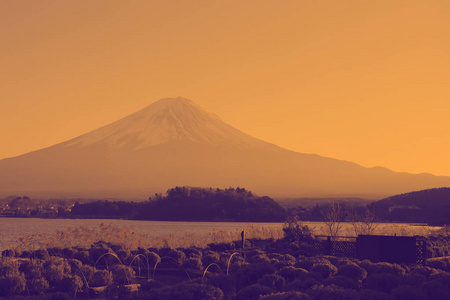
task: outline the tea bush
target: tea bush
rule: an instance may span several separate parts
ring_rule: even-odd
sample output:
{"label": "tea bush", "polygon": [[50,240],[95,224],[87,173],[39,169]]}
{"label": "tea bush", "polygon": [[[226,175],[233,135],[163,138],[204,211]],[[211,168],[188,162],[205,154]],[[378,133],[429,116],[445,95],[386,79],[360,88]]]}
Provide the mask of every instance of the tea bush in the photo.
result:
{"label": "tea bush", "polygon": [[75,275],[71,275],[64,277],[59,283],[59,290],[62,292],[68,292],[72,294],[74,294],[78,291],[82,289],[84,284],[82,280],[79,276]]}
{"label": "tea bush", "polygon": [[251,265],[247,265],[240,269],[235,273],[235,277],[237,281],[237,288],[240,289],[244,287],[252,284],[256,284],[258,280],[267,274],[274,274],[276,270],[273,265],[267,264],[253,264]]}
{"label": "tea bush", "polygon": [[329,285],[333,285],[347,289],[357,290],[360,288],[359,283],[359,282],[347,277],[341,276],[337,276],[329,278],[328,278],[322,281],[323,285],[327,286]]}
{"label": "tea bush", "polygon": [[161,258],[160,257],[157,253],[153,252],[148,252],[147,256],[148,262],[150,267],[154,267],[156,265],[161,262]]}
{"label": "tea bush", "polygon": [[315,263],[310,270],[310,272],[318,274],[322,279],[325,279],[335,275],[336,274],[338,270],[335,266],[330,263]]}
{"label": "tea bush", "polygon": [[290,266],[287,266],[278,271],[279,275],[286,279],[287,282],[294,281],[292,280],[299,279],[303,279],[309,277],[309,273],[307,270]]}
{"label": "tea bush", "polygon": [[93,265],[95,263],[87,250],[82,250],[77,252],[73,255],[73,259],[77,259],[78,260],[84,264],[89,264]]}
{"label": "tea bush", "polygon": [[327,286],[315,286],[310,289],[307,293],[315,300],[360,300],[357,292],[353,290],[346,289],[332,285]]}
{"label": "tea bush", "polygon": [[223,293],[220,289],[206,284],[186,283],[182,283],[172,286],[164,287],[157,289],[151,290],[151,292],[146,292],[142,293],[134,299],[149,300],[223,300]]}
{"label": "tea bush", "polygon": [[220,274],[218,275],[212,276],[207,279],[206,283],[220,289],[223,293],[223,299],[225,300],[229,300],[233,299],[236,295],[236,282],[234,276],[229,276]]}
{"label": "tea bush", "polygon": [[134,279],[135,275],[135,271],[130,267],[123,265],[121,265],[117,264],[112,267],[111,270],[113,277],[113,281],[118,284],[129,284]]}
{"label": "tea bush", "polygon": [[96,270],[92,275],[92,277],[90,277],[89,284],[90,286],[94,287],[107,286],[112,284],[113,282],[113,276],[111,272],[107,270]]}
{"label": "tea bush", "polygon": [[340,266],[336,275],[338,276],[342,276],[355,280],[364,280],[367,276],[367,271],[356,264],[352,263],[349,262]]}
{"label": "tea bush", "polygon": [[258,280],[258,284],[269,287],[277,291],[281,291],[285,283],[285,278],[284,278],[281,276],[274,274],[267,274]]}
{"label": "tea bush", "polygon": [[306,291],[312,287],[320,284],[320,283],[317,279],[310,277],[303,279],[297,279],[285,285],[283,289],[285,291]]}
{"label": "tea bush", "polygon": [[209,251],[205,251],[202,256],[202,264],[206,267],[211,264],[216,263],[214,264],[219,264],[220,262],[220,254],[216,252],[207,250]]}
{"label": "tea bush", "polygon": [[19,269],[20,272],[24,273],[26,278],[29,279],[38,278],[42,277],[43,272],[44,270],[44,266],[43,268],[44,261],[37,259],[28,259],[21,262]]}
{"label": "tea bush", "polygon": [[392,300],[427,300],[426,296],[423,293],[419,288],[417,288],[409,286],[400,286],[400,287],[393,289],[391,295],[390,295]]}
{"label": "tea bush", "polygon": [[262,295],[266,295],[271,294],[276,292],[276,290],[266,286],[262,286],[258,284],[252,284],[241,289],[237,292],[237,296],[236,299],[239,300],[258,300]]}
{"label": "tea bush", "polygon": [[188,268],[196,270],[203,270],[203,266],[202,262],[200,258],[192,257],[190,258],[189,258],[183,263],[183,267],[186,268]]}
{"label": "tea bush", "polygon": [[259,298],[261,300],[312,300],[312,298],[308,295],[301,292],[284,292],[280,293],[276,293],[268,295],[264,295]]}
{"label": "tea bush", "polygon": [[397,275],[388,273],[371,273],[373,274],[369,274],[363,284],[364,284],[365,287],[376,291],[380,291],[385,293],[389,293],[395,288],[399,286],[399,278]]}
{"label": "tea bush", "polygon": [[12,274],[7,277],[0,277],[0,297],[5,297],[17,295],[21,293],[25,290],[26,282],[25,278],[23,274]]}
{"label": "tea bush", "polygon": [[7,277],[17,275],[19,275],[19,263],[13,258],[9,257],[5,257],[0,259],[0,277]]}
{"label": "tea bush", "polygon": [[26,282],[26,285],[29,292],[34,295],[41,295],[45,293],[49,287],[49,283],[48,282],[45,278],[41,277],[37,278],[28,279]]}

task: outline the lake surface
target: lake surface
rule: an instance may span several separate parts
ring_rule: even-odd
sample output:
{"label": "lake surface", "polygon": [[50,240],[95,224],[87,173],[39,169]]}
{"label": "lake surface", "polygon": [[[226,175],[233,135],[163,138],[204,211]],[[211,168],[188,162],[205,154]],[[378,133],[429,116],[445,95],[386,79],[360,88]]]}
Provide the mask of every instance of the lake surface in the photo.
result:
{"label": "lake surface", "polygon": [[[178,222],[156,221],[141,221],[106,219],[50,219],[28,218],[0,218],[0,250],[12,248],[18,245],[19,238],[32,237],[33,241],[41,241],[56,240],[49,238],[63,232],[67,235],[76,235],[87,243],[103,239],[112,238],[115,233],[120,238],[126,240],[138,239],[148,241],[142,246],[152,246],[152,243],[161,243],[164,239],[177,240],[186,239],[178,244],[182,246],[190,242],[195,245],[203,246],[211,242],[226,240],[240,240],[240,231],[245,230],[247,238],[256,237],[271,237],[278,238],[282,236],[283,223],[245,223],[223,222]],[[377,229],[378,234],[412,235],[422,235],[429,231],[431,227],[408,224],[381,224]],[[324,224],[320,222],[305,222],[310,228],[314,228],[315,234],[324,234]],[[351,225],[343,222],[343,229],[341,235],[351,235]],[[73,230],[80,227],[81,230]]]}

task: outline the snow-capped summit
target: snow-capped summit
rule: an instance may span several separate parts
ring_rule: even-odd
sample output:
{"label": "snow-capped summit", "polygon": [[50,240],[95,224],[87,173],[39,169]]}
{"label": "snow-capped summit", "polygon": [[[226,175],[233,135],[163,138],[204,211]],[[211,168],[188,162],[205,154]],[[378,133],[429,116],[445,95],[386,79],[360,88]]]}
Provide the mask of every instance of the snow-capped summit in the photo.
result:
{"label": "snow-capped summit", "polygon": [[180,97],[162,99],[148,106],[143,109],[120,120],[64,143],[64,146],[86,146],[100,144],[118,148],[126,148],[136,150],[177,141],[189,141],[220,146],[221,145],[249,146],[261,143],[261,142],[223,122],[220,118],[204,109],[189,99]]}

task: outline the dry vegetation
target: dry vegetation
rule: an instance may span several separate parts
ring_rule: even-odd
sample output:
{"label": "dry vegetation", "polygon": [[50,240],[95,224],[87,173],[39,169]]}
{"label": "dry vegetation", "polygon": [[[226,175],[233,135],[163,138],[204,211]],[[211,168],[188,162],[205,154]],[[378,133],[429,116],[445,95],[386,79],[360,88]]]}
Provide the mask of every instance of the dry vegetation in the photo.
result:
{"label": "dry vegetation", "polygon": [[124,248],[133,249],[140,247],[146,248],[151,247],[159,248],[162,247],[168,247],[175,248],[180,247],[187,248],[192,246],[199,247],[205,247],[211,243],[225,243],[237,240],[240,236],[242,230],[244,230],[247,238],[266,239],[278,239],[283,237],[283,232],[281,229],[269,228],[252,224],[248,224],[240,228],[232,230],[212,230],[205,235],[199,234],[173,234],[165,236],[152,236],[149,234],[136,233],[135,228],[101,224],[97,227],[89,227],[81,226],[57,232],[53,235],[42,234],[25,236],[18,239],[18,244],[14,247],[20,250],[34,250],[43,248],[56,247],[66,248],[69,247],[88,247],[99,240],[123,246]]}
{"label": "dry vegetation", "polygon": [[[30,235],[19,238],[17,243],[14,248],[21,250],[33,250],[52,247],[87,247],[100,240],[110,243],[117,244],[129,249],[140,247],[146,248],[151,247],[170,247],[175,248],[180,247],[187,248],[192,246],[199,247],[205,247],[211,243],[227,243],[238,240],[240,237],[241,231],[245,231],[246,238],[251,239],[279,239],[283,237],[283,231],[281,227],[277,228],[260,226],[257,224],[248,224],[242,227],[231,230],[221,230],[213,229],[205,234],[197,234],[193,233],[185,234],[172,234],[165,236],[156,236],[149,234],[137,233],[136,228],[101,224],[96,227],[89,227],[81,226],[60,231],[53,235],[44,234],[34,235]],[[385,235],[410,236],[428,236],[440,228],[438,227],[420,226],[413,226],[405,224],[387,224],[379,223],[372,234]],[[327,224],[303,222],[302,224],[310,229],[313,235],[329,235]],[[356,236],[354,224],[350,223],[341,223],[341,228],[337,235],[350,236]]]}

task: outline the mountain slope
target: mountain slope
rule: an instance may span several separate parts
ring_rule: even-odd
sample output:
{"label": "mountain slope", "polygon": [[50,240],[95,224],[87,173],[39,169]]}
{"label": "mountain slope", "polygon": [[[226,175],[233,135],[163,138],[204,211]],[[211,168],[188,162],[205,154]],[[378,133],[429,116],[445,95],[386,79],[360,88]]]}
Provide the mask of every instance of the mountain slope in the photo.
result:
{"label": "mountain slope", "polygon": [[401,222],[410,222],[436,224],[442,225],[450,223],[450,188],[433,188],[435,189],[430,189],[412,192],[393,196],[372,203],[368,206],[375,211],[377,216],[383,220]]}
{"label": "mountain slope", "polygon": [[415,175],[404,173],[396,173],[384,168],[365,168],[350,162],[321,157],[317,155],[296,153],[254,138],[230,126],[189,100],[181,98],[170,98],[158,101],[127,117],[71,140],[17,157],[0,160],[0,194],[22,194],[52,197],[65,196],[135,198],[145,198],[154,193],[163,192],[174,186],[188,186],[218,187],[241,186],[260,194],[272,196],[310,197],[337,196],[360,196],[376,198],[416,190],[450,185],[450,177],[439,177],[428,174]]}

